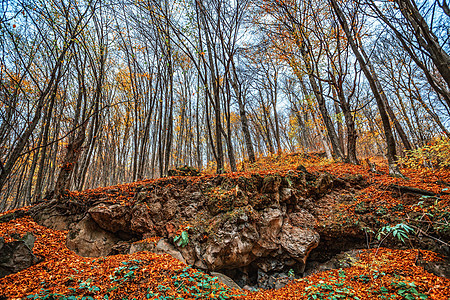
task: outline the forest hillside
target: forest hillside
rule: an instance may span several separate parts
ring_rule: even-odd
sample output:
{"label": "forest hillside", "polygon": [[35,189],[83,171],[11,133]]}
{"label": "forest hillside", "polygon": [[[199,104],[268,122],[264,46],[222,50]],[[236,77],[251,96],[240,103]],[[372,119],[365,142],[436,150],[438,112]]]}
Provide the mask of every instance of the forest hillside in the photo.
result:
{"label": "forest hillside", "polygon": [[0,0],[0,299],[8,299],[346,299],[449,299],[450,210],[450,6],[446,0],[9,0]]}
{"label": "forest hillside", "polygon": [[174,176],[76,192],[68,192],[59,199],[45,200],[34,205],[3,213],[0,217],[0,276],[0,296],[4,299],[317,299],[448,299],[450,292],[450,266],[449,262],[450,214],[449,170],[401,169],[403,178],[390,177],[386,164],[355,165],[330,161],[316,154],[307,155],[295,153],[269,156],[254,163],[245,162],[239,166],[246,171],[218,175],[195,172],[194,168],[185,167],[171,172],[179,172]]}

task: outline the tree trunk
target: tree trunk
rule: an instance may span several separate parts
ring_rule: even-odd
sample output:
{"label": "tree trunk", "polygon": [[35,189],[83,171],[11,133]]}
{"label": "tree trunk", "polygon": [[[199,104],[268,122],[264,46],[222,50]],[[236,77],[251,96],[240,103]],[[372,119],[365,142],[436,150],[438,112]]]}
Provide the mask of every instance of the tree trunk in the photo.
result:
{"label": "tree trunk", "polygon": [[60,167],[60,172],[55,185],[55,192],[54,197],[58,199],[63,196],[65,192],[70,186],[70,179],[72,172],[82,150],[82,146],[84,142],[85,138],[85,131],[83,127],[79,132],[76,138],[67,145],[67,149],[65,157],[61,166]]}
{"label": "tree trunk", "polygon": [[439,72],[447,84],[448,88],[450,88],[450,57],[442,48],[439,44],[438,39],[430,29],[425,20],[420,13],[415,3],[408,0],[395,0],[402,14],[408,22],[414,28],[414,33],[420,46],[426,50]]}
{"label": "tree trunk", "polygon": [[388,100],[379,80],[373,67],[369,62],[369,58],[362,47],[360,49],[362,55],[367,63],[367,65],[369,68],[376,85],[378,91],[388,114],[393,123],[396,130],[399,135],[406,150],[412,150],[412,147],[407,136],[389,104]]}

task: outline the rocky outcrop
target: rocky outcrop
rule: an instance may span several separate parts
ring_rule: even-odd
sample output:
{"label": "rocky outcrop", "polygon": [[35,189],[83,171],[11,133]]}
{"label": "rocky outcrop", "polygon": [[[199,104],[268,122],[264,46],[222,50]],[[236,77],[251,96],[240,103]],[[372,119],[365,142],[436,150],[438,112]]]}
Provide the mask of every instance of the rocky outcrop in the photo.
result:
{"label": "rocky outcrop", "polygon": [[34,245],[35,237],[30,233],[28,233],[18,240],[7,243],[5,242],[3,237],[0,237],[0,279],[10,274],[16,273],[29,267],[37,263],[38,261],[32,250]]}
{"label": "rocky outcrop", "polygon": [[[327,174],[316,176],[301,170],[293,170],[282,176],[277,174],[265,176],[256,175],[234,178],[219,176],[194,184],[184,178],[170,179],[159,185],[153,184],[139,187],[132,201],[124,205],[99,197],[85,212],[82,220],[71,226],[67,240],[67,246],[78,254],[84,256],[100,256],[118,253],[144,251],[169,254],[182,261],[201,269],[212,271],[218,271],[249,267],[265,274],[280,274],[294,268],[299,272],[303,272],[308,255],[319,244],[319,234],[315,231],[316,220],[311,209],[314,199],[310,195],[325,194],[333,185],[333,178]],[[129,243],[133,241],[152,236],[163,237],[156,243]],[[107,195],[115,195],[122,191],[108,191]]]}
{"label": "rocky outcrop", "polygon": [[[238,211],[232,216],[221,223],[218,217],[213,218],[212,223],[216,222],[220,224],[214,234],[205,243],[196,245],[195,241],[187,247],[198,247],[200,252],[194,259],[202,261],[198,264],[205,264],[209,270],[217,270],[235,268],[246,266],[254,262],[266,272],[276,271],[281,266],[299,264],[304,264],[310,251],[318,245],[319,235],[313,230],[314,224],[314,217],[309,215],[311,223],[302,228],[291,224],[290,217],[279,209],[267,208],[261,212],[257,212],[250,207],[247,207]],[[292,219],[299,217],[293,214]]]}

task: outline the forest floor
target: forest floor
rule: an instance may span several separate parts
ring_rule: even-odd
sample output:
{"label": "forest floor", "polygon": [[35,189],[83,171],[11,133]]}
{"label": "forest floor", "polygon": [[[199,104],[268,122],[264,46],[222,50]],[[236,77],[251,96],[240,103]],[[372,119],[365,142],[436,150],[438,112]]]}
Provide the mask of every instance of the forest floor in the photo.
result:
{"label": "forest floor", "polygon": [[[233,178],[255,174],[265,175],[286,173],[302,164],[310,174],[328,172],[337,178],[361,177],[366,183],[350,201],[332,203],[331,215],[324,215],[317,219],[317,227],[335,234],[356,228],[367,237],[368,249],[360,249],[358,261],[348,268],[329,270],[293,280],[282,289],[252,291],[232,289],[219,282],[213,277],[188,266],[166,254],[160,255],[145,251],[134,253],[92,258],[78,256],[67,248],[65,242],[68,231],[53,230],[39,225],[28,216],[1,220],[3,216],[11,215],[11,211],[0,215],[0,235],[6,243],[17,240],[28,232],[34,233],[35,240],[33,251],[39,262],[31,267],[0,279],[0,299],[257,299],[450,299],[450,280],[427,271],[423,266],[429,262],[448,262],[448,257],[443,256],[448,250],[450,231],[450,195],[449,191],[450,170],[418,170],[400,169],[407,178],[394,178],[386,174],[387,170],[382,164],[377,167],[377,173],[371,172],[369,166],[330,162],[315,156],[304,156],[296,154],[287,154],[263,158],[252,164],[240,164],[240,172],[220,175]],[[119,185],[112,188],[121,191],[112,201],[125,205],[134,198],[135,187],[167,180],[177,180],[178,176]],[[70,192],[70,196],[87,199],[113,189],[106,187],[80,192]],[[183,177],[183,180],[198,182],[217,175],[202,174],[194,177]],[[420,242],[425,238],[436,243],[425,250]],[[411,191],[419,193],[419,198],[410,196]],[[28,211],[26,207],[16,211]]]}

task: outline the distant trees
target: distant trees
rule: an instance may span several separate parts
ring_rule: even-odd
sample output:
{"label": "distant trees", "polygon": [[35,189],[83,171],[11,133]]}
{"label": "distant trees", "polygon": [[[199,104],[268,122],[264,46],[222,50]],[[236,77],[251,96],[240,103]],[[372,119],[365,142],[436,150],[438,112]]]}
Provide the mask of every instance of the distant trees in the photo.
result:
{"label": "distant trees", "polygon": [[[34,1],[32,2],[7,3],[12,6],[8,8],[3,18],[16,14],[16,18],[8,19],[9,25],[2,21],[2,76],[1,80],[2,94],[2,104],[1,142],[2,154],[0,160],[1,167],[0,180],[0,191],[4,190],[7,181],[13,173],[20,174],[16,179],[18,185],[23,185],[26,180],[25,171],[29,172],[28,181],[32,180],[37,164],[39,152],[48,146],[48,127],[55,102],[64,96],[58,93],[58,88],[64,75],[68,70],[72,52],[75,44],[95,12],[96,2],[90,2],[82,6],[74,6],[69,3],[57,1]],[[16,205],[26,204],[31,199],[25,199],[25,192],[16,192]],[[33,160],[31,165],[23,164],[18,166],[19,158],[23,161]],[[44,130],[34,139],[39,124]],[[11,193],[11,184],[7,189],[6,194]],[[28,190],[31,182],[27,182]]]}

